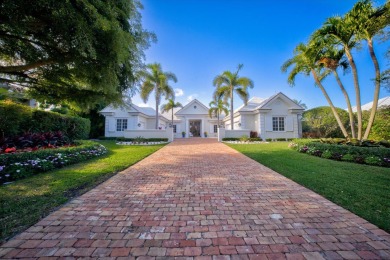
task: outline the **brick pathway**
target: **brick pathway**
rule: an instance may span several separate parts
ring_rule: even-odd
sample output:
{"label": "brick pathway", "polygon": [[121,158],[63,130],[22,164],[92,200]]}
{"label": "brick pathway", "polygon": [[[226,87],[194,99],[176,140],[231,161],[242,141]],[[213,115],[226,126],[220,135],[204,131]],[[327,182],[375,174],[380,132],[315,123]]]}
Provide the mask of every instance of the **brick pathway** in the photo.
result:
{"label": "brick pathway", "polygon": [[58,258],[109,259],[165,259],[177,257],[177,259],[340,259],[390,259],[390,235],[382,230],[351,213],[222,144],[210,139],[192,139],[176,141],[82,196],[70,202],[0,248],[0,258],[54,259]]}

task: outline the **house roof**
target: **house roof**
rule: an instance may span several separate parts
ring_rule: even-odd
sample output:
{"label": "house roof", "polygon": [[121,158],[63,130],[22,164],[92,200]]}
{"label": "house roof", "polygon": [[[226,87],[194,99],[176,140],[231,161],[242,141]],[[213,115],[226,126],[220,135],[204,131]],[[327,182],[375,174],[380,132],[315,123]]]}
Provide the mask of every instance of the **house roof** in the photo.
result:
{"label": "house roof", "polygon": [[[155,117],[155,109],[154,109],[150,107],[141,107],[131,103],[132,104],[123,104],[121,105],[116,107],[112,105],[109,105],[99,112],[102,113],[107,113],[114,112],[119,109],[124,110],[127,112],[137,112],[145,115],[149,117]],[[167,121],[169,117],[164,116],[164,114],[159,113],[159,116],[165,118]]]}
{"label": "house roof", "polygon": [[[378,108],[386,106],[390,106],[390,96],[388,96],[383,98],[382,98],[378,100]],[[371,109],[373,105],[373,101],[370,102],[365,104],[361,106],[361,109],[364,110],[369,110]],[[357,112],[357,107],[355,106],[353,106],[352,109],[353,112]]]}
{"label": "house roof", "polygon": [[295,109],[300,109],[304,110],[304,108],[303,108],[291,100],[291,99],[281,92],[278,93],[268,98],[264,98],[254,97],[250,99],[247,103],[247,105],[244,104],[235,110],[234,113],[239,112],[253,112],[253,111],[265,108],[271,101],[278,97],[282,97],[294,103]]}
{"label": "house roof", "polygon": [[179,114],[183,111],[188,108],[195,103],[196,103],[202,106],[202,108],[203,108],[208,111],[209,109],[208,107],[203,104],[203,103],[196,99],[194,99],[191,101],[182,108],[180,109],[176,112],[175,113],[175,114]]}

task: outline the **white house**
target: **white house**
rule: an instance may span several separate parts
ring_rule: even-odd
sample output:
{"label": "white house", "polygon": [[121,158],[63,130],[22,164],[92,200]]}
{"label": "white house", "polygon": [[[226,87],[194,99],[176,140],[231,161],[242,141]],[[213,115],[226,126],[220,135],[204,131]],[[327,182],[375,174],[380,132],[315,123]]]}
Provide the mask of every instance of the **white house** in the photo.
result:
{"label": "white house", "polygon": [[[234,129],[246,129],[257,132],[259,137],[263,139],[272,138],[272,139],[281,138],[297,138],[301,137],[302,129],[301,119],[304,108],[298,105],[284,94],[280,92],[268,98],[263,98],[253,97],[248,101],[247,105],[243,105],[234,111]],[[226,116],[224,120],[226,130],[231,128],[230,116]]]}
{"label": "white house", "polygon": [[[124,137],[126,130],[140,130],[155,129],[155,109],[148,107],[140,107],[133,104],[125,104],[117,107],[110,105],[99,112],[105,117],[105,137]],[[169,120],[160,114],[159,119],[159,129],[166,129],[169,123]]]}
{"label": "white house", "polygon": [[[235,134],[248,133],[255,130],[261,138],[296,138],[301,136],[301,115],[304,109],[295,103],[281,92],[269,98],[265,99],[255,97],[249,100],[247,105],[243,105],[234,112],[234,129],[239,131]],[[155,109],[147,107],[140,107],[133,104],[129,104],[118,107],[108,106],[99,112],[105,116],[105,137],[129,137],[130,133],[134,133],[130,136],[142,136],[147,138],[157,134],[158,135],[168,129],[171,124],[171,111],[159,115],[159,131],[155,129]],[[216,117],[209,118],[209,108],[195,98],[182,108],[178,108],[174,109],[173,126],[173,138],[182,138],[182,132],[185,132],[185,137],[217,137],[218,133],[218,123]],[[220,123],[224,124],[227,132],[229,132],[230,126],[230,116],[224,117],[223,114],[220,118]]]}
{"label": "white house", "polygon": [[[378,103],[377,108],[380,109],[380,108],[390,106],[390,96],[388,96],[383,98],[382,98],[378,100]],[[373,101],[370,102],[365,104],[361,106],[361,108],[363,111],[366,110],[371,110],[371,109],[373,105]],[[352,109],[353,112],[357,112],[357,107],[355,106],[353,106]]]}

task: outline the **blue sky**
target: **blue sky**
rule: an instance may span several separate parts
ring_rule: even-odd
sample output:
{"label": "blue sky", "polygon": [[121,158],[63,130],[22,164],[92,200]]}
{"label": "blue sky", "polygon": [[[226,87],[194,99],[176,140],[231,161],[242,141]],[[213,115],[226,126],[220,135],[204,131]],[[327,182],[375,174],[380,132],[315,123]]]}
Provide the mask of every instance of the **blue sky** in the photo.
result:
{"label": "blue sky", "polygon": [[[319,89],[315,87],[313,79],[302,75],[298,76],[294,88],[287,84],[287,74],[281,72],[280,68],[285,61],[292,57],[294,47],[301,42],[306,42],[312,32],[321,27],[326,18],[336,15],[342,15],[352,8],[356,1],[346,0],[305,0],[289,1],[241,0],[143,0],[144,9],[142,13],[143,27],[157,34],[158,42],[146,50],[146,63],[160,62],[164,71],[172,71],[178,78],[178,82],[171,85],[177,90],[176,100],[184,105],[195,97],[206,105],[210,102],[214,88],[211,82],[215,76],[226,70],[234,71],[239,63],[245,64],[239,75],[250,77],[254,82],[254,88],[249,90],[250,96],[267,97],[281,91],[293,99],[301,100],[310,108],[328,104]],[[360,49],[353,52],[357,64],[362,94],[362,105],[373,99],[373,83],[374,71],[365,42]],[[342,108],[346,107],[343,97],[334,79],[330,77],[323,82],[335,105]],[[375,46],[381,67],[384,68],[389,65],[384,55],[390,42],[381,43],[377,41]],[[354,104],[355,100],[351,73],[344,75],[343,80]],[[132,101],[138,105],[145,105],[137,94]],[[146,105],[154,107],[153,94]],[[235,108],[241,105],[242,101],[236,98],[234,104]],[[381,89],[381,97],[390,95],[388,91]],[[384,4],[384,0],[377,0],[376,4]]]}

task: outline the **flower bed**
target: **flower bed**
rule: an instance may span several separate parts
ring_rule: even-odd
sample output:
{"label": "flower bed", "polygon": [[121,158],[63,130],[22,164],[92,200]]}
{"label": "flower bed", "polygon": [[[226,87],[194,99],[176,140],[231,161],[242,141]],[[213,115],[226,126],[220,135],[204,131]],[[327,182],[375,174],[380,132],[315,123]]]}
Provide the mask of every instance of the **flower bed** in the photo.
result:
{"label": "flower bed", "polygon": [[49,149],[61,147],[66,146],[71,146],[73,145],[70,141],[60,130],[56,132],[36,133],[25,133],[21,135],[10,137],[0,138],[0,154],[7,153],[15,153],[34,151],[41,149]]}
{"label": "flower bed", "polygon": [[70,147],[65,147],[57,149],[48,149],[31,152],[4,154],[0,154],[0,184],[24,178],[36,174],[73,164],[100,156],[107,152],[106,148],[102,145],[91,141],[77,141],[78,146]]}
{"label": "flower bed", "polygon": [[323,158],[365,164],[386,167],[390,167],[390,149],[385,147],[366,147],[342,144],[336,144],[322,143],[315,141],[300,140],[298,141],[294,141],[289,144],[289,147],[298,151],[302,153],[306,153],[315,156]]}

